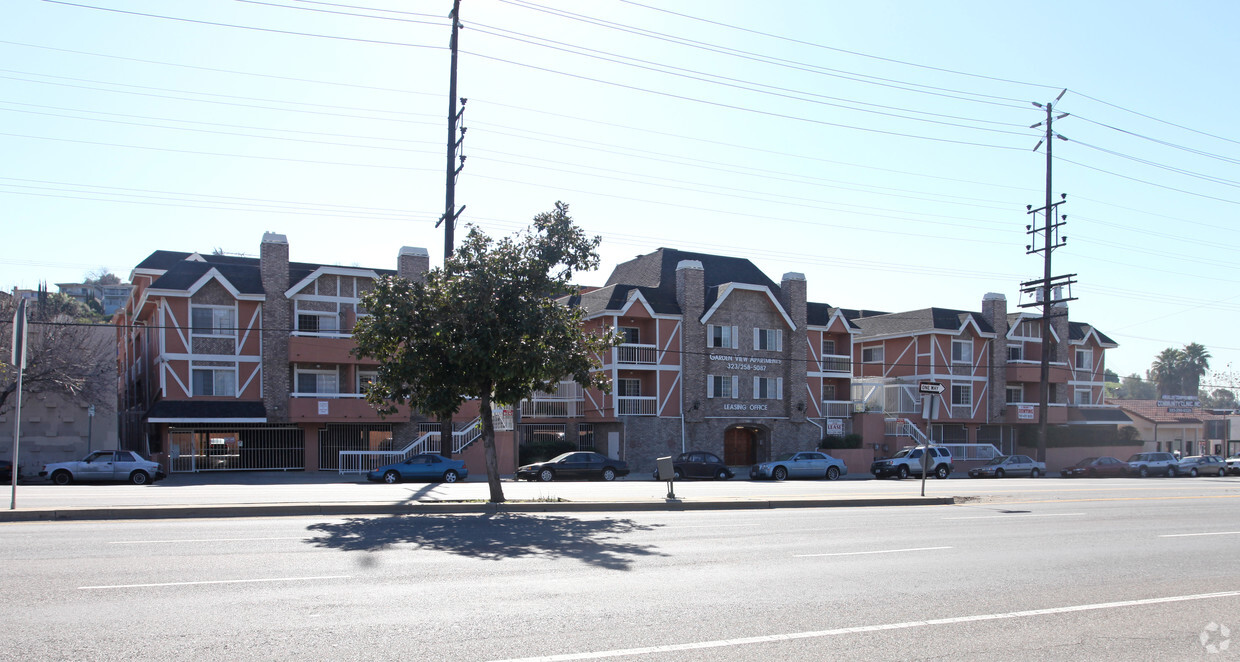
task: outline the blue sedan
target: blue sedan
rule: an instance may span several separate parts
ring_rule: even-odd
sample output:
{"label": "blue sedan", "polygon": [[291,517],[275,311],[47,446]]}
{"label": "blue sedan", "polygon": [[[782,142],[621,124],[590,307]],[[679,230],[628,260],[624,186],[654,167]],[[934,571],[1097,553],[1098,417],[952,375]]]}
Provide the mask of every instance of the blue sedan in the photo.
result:
{"label": "blue sedan", "polygon": [[448,458],[432,453],[422,453],[414,456],[402,462],[382,466],[368,473],[367,480],[376,482],[395,483],[407,480],[422,480],[436,482],[454,483],[467,477],[468,472],[463,461]]}

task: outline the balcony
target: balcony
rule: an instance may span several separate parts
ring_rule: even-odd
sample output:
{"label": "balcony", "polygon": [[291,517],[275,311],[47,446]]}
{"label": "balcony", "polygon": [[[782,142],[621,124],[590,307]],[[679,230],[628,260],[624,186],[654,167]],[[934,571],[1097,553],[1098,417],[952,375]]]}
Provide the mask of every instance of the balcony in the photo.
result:
{"label": "balcony", "polygon": [[[346,393],[342,394],[292,393],[289,402],[289,417],[292,422],[329,421],[334,422],[380,422],[385,420],[364,398],[361,394]],[[402,407],[396,416],[408,416],[408,407]]]}
{"label": "balcony", "polygon": [[331,337],[300,335],[292,335],[289,339],[289,362],[308,364],[314,363],[325,364],[354,364],[360,361],[350,353],[357,343],[350,337]]}
{"label": "balcony", "polygon": [[617,396],[616,412],[618,416],[655,416],[657,407],[657,398],[652,396]]}
{"label": "balcony", "polygon": [[520,401],[520,413],[522,418],[578,418],[583,416],[584,402],[580,399],[563,399],[541,398]]}
{"label": "balcony", "polygon": [[658,347],[653,345],[625,343],[616,347],[616,361],[619,364],[634,365],[655,365],[658,361]]}
{"label": "balcony", "polygon": [[852,372],[852,362],[851,357],[844,355],[823,355],[820,361],[820,371],[826,373],[840,373],[844,375],[851,376]]}
{"label": "balcony", "polygon": [[854,403],[850,401],[831,401],[825,400],[822,402],[823,410],[823,416],[830,418],[846,418],[850,417],[854,409]]}
{"label": "balcony", "polygon": [[[1037,383],[1041,382],[1040,371],[1040,362],[1033,360],[1011,360],[1007,362],[1006,379],[1007,383]],[[1050,365],[1050,383],[1067,383],[1070,373],[1066,364],[1053,362]]]}

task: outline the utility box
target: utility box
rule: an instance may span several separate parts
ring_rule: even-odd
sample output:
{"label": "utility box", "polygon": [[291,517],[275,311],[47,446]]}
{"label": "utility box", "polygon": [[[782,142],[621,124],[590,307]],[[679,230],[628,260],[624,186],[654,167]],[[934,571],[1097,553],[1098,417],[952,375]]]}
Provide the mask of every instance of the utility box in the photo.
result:
{"label": "utility box", "polygon": [[657,469],[659,477],[663,480],[670,482],[673,480],[675,473],[672,457],[668,456],[669,457],[661,457],[657,458]]}

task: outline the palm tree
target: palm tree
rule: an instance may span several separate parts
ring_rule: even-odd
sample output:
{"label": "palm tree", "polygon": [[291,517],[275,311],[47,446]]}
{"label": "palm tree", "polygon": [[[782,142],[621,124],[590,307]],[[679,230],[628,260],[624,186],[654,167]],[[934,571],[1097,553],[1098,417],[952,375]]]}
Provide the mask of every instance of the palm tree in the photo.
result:
{"label": "palm tree", "polygon": [[1198,395],[1200,380],[1209,369],[1209,359],[1213,357],[1204,346],[1194,342],[1187,345],[1181,351],[1181,373],[1183,388],[1183,395],[1194,396]]}
{"label": "palm tree", "polygon": [[1149,379],[1158,385],[1160,395],[1182,395],[1181,390],[1183,386],[1182,372],[1183,360],[1183,352],[1174,348],[1165,348],[1154,360],[1148,373]]}

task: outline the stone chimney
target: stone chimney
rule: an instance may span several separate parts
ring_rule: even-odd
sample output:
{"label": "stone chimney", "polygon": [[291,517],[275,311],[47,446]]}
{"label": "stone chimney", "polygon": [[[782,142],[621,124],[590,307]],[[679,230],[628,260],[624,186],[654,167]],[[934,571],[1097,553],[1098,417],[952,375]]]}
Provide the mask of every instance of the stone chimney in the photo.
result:
{"label": "stone chimney", "polygon": [[429,269],[429,254],[426,248],[404,246],[398,252],[398,264],[397,271],[399,277],[415,283],[426,283],[426,274]]}
{"label": "stone chimney", "polygon": [[285,293],[289,288],[289,246],[285,235],[267,232],[263,237],[260,249],[260,274],[265,296],[262,306],[262,369],[263,401],[268,422],[287,422],[289,415],[290,380],[289,341],[293,325],[291,317],[291,302],[285,298]]}
{"label": "stone chimney", "polygon": [[807,322],[807,283],[804,273],[790,272],[782,275],[780,301],[796,328],[788,330],[785,335],[784,351],[784,371],[783,369],[785,408],[790,422],[798,423],[806,421],[806,413],[810,408],[806,400],[807,367],[805,360],[808,355]]}
{"label": "stone chimney", "polygon": [[998,422],[1002,420],[1006,405],[1007,335],[1009,331],[1007,316],[1007,301],[1002,293],[986,293],[982,301],[982,317],[988,322],[995,332],[995,337],[990,344],[988,376],[989,385],[987,403],[987,416],[989,422]]}
{"label": "stone chimney", "polygon": [[681,370],[682,380],[682,406],[685,422],[703,422],[708,407],[706,380],[708,360],[705,326],[701,321],[704,310],[705,289],[703,264],[696,260],[683,260],[676,266],[676,299],[682,314]]}

